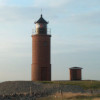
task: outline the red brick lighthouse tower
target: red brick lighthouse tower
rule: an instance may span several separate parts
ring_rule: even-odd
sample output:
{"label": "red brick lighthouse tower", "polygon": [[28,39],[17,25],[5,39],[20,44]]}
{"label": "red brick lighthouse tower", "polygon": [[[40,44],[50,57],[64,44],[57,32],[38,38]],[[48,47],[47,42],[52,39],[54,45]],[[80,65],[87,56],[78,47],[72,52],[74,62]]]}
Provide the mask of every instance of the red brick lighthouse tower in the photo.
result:
{"label": "red brick lighthouse tower", "polygon": [[34,81],[51,81],[51,71],[50,56],[50,41],[51,35],[47,34],[47,26],[48,22],[44,20],[43,16],[42,18],[42,13],[41,16],[39,20],[35,22],[36,26],[36,30],[34,35],[32,35],[32,63],[31,76],[31,80]]}

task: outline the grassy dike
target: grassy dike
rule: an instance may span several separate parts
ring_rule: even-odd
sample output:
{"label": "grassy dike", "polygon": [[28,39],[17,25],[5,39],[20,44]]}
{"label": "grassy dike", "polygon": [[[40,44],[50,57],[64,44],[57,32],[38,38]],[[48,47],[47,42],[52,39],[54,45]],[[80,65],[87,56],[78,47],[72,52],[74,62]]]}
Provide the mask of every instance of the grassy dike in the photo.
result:
{"label": "grassy dike", "polygon": [[[64,94],[58,93],[54,93],[56,94],[47,97],[36,99],[39,100],[100,100],[100,94],[93,94],[89,93],[91,94],[85,93],[62,93]],[[75,85],[80,86],[85,90],[99,90],[100,88],[100,81],[92,80],[85,80],[81,81],[53,81],[49,82],[51,81],[45,81],[41,83],[47,84],[50,83],[48,84],[52,84],[67,85]]]}
{"label": "grassy dike", "polygon": [[48,84],[53,84],[66,85],[77,85],[82,87],[82,88],[87,90],[88,89],[100,89],[100,81],[92,80],[85,80],[81,81],[44,81],[40,83],[46,83],[44,84],[50,83]]}

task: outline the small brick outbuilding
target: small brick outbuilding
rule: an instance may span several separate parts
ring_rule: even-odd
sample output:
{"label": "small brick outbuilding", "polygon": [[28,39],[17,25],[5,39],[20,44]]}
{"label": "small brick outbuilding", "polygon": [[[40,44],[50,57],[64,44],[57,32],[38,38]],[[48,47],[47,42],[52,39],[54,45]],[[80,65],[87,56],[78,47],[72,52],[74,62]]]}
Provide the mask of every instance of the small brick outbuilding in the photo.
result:
{"label": "small brick outbuilding", "polygon": [[84,68],[78,67],[71,67],[70,69],[69,67],[70,76],[70,80],[82,80],[82,75],[81,74],[82,72],[80,71]]}

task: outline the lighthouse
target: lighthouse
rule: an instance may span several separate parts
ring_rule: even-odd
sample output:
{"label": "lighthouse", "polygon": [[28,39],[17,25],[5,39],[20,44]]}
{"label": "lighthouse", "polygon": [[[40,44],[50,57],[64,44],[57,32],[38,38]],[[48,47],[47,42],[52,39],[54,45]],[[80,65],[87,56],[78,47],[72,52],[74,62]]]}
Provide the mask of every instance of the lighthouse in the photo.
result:
{"label": "lighthouse", "polygon": [[31,80],[34,81],[51,81],[51,69],[50,54],[50,50],[51,48],[50,49],[51,44],[50,46],[51,40],[51,36],[52,35],[48,34],[48,30],[47,26],[48,22],[43,18],[42,13],[38,21],[35,22],[36,25],[35,34],[32,34],[32,58],[31,73]]}

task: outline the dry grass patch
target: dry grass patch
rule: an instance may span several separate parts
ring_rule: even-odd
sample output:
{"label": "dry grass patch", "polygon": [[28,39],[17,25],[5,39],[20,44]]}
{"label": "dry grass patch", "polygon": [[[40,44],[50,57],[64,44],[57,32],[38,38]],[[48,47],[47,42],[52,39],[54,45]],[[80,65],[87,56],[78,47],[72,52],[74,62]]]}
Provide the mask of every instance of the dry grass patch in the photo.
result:
{"label": "dry grass patch", "polygon": [[37,99],[38,100],[100,100],[100,94],[96,94],[82,93],[55,93],[55,94],[50,96]]}
{"label": "dry grass patch", "polygon": [[83,93],[57,93],[53,95],[57,98],[58,97],[59,99],[59,97],[68,99],[72,98],[81,97],[91,97],[92,95],[91,94]]}
{"label": "dry grass patch", "polygon": [[100,98],[95,98],[92,100],[100,100]]}

